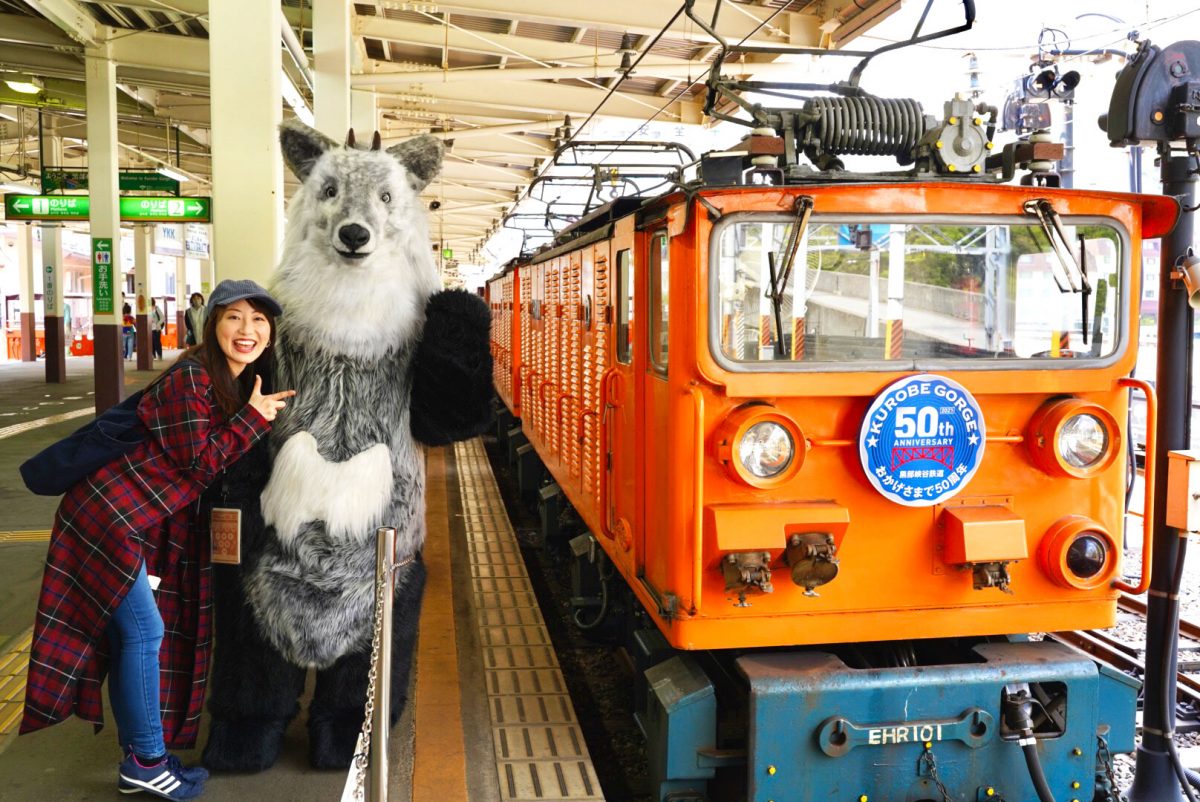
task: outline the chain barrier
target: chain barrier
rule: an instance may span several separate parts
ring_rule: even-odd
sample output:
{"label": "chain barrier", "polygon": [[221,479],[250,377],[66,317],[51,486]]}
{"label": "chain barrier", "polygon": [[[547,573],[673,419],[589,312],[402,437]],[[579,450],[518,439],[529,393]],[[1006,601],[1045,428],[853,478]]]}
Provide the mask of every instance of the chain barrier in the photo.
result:
{"label": "chain barrier", "polygon": [[341,802],[365,802],[365,781],[368,766],[373,724],[378,666],[382,635],[383,610],[387,595],[389,571],[378,572],[376,587],[370,667],[368,672],[366,698],[364,709],[364,722],[357,740]]}
{"label": "chain barrier", "polygon": [[926,746],[919,758],[917,767],[918,775],[925,775],[931,780],[942,797],[942,802],[955,802],[938,776],[935,757],[930,747]]}
{"label": "chain barrier", "polygon": [[[341,802],[367,802],[366,785],[366,772],[371,769],[370,802],[387,802],[387,748],[390,700],[390,687],[380,682],[380,677],[391,677],[391,591],[395,574],[398,569],[415,561],[415,554],[401,561],[395,561],[395,528],[381,526],[376,532],[375,604],[373,617],[371,654],[368,672],[363,724],[356,743]],[[377,703],[384,711],[377,722]],[[372,750],[372,735],[376,727],[375,744]],[[389,638],[385,641],[385,630]]]}

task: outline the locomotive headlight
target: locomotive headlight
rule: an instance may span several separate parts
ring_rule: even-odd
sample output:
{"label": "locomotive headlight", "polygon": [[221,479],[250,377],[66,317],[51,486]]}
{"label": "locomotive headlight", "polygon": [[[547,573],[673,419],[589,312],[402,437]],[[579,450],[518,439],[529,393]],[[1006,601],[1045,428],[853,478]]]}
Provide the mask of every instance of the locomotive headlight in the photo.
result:
{"label": "locomotive headlight", "polygon": [[1106,565],[1108,557],[1108,548],[1104,539],[1096,533],[1085,531],[1075,538],[1067,548],[1065,559],[1068,569],[1075,575],[1088,580],[1100,573]]}
{"label": "locomotive headlight", "polygon": [[1107,586],[1115,578],[1118,568],[1118,554],[1115,541],[1105,528],[1097,522],[1080,515],[1070,515],[1059,520],[1047,530],[1038,547],[1038,560],[1043,570],[1052,581],[1062,587],[1077,590],[1092,590]]}
{"label": "locomotive headlight", "polygon": [[717,428],[712,442],[716,458],[723,463],[733,477],[749,485],[762,488],[774,487],[787,481],[795,475],[803,462],[806,450],[806,440],[797,424],[776,408],[761,402],[755,402],[737,408],[726,417]]}
{"label": "locomotive headlight", "polygon": [[1033,461],[1045,472],[1054,475],[1078,478],[1089,478],[1109,467],[1120,450],[1121,432],[1116,420],[1108,410],[1098,404],[1075,398],[1060,398],[1046,403],[1034,414],[1025,432],[1025,445]]}
{"label": "locomotive headlight", "polygon": [[1107,453],[1108,445],[1108,433],[1101,421],[1093,414],[1084,413],[1071,416],[1063,424],[1059,432],[1057,446],[1059,454],[1069,464],[1080,469],[1089,469],[1102,460]]}
{"label": "locomotive headlight", "polygon": [[738,444],[738,458],[745,469],[759,479],[770,479],[777,476],[788,468],[795,456],[795,445],[791,435],[784,426],[777,422],[768,420],[751,425],[742,436]]}

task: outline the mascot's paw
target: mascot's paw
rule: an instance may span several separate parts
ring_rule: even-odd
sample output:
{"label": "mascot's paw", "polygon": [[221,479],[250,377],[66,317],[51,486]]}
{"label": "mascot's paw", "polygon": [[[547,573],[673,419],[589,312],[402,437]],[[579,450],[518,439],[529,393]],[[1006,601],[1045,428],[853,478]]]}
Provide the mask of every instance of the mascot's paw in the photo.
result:
{"label": "mascot's paw", "polygon": [[491,312],[481,298],[465,290],[445,290],[432,295],[426,305],[424,329],[413,362],[413,378],[411,402],[411,430],[417,441],[432,446],[443,445],[474,436],[485,430],[491,420],[492,368],[489,331]]}
{"label": "mascot's paw", "polygon": [[310,710],[309,730],[310,764],[316,769],[347,769],[350,765],[354,750],[363,723],[362,710],[343,716],[313,718]]}
{"label": "mascot's paw", "polygon": [[208,741],[202,756],[202,764],[213,771],[246,772],[257,772],[270,768],[279,757],[288,720],[283,718],[256,718],[236,720],[212,720]]}

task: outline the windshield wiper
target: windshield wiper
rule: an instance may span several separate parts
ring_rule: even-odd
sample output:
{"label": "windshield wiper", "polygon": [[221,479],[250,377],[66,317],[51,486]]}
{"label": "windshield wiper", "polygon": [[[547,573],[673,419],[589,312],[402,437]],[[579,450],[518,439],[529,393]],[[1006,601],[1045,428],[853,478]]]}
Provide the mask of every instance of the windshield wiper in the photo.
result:
{"label": "windshield wiper", "polygon": [[1092,294],[1090,283],[1085,271],[1081,269],[1076,261],[1069,242],[1062,227],[1059,216],[1048,199],[1042,198],[1024,202],[1025,214],[1035,216],[1054,251],[1067,283],[1063,283],[1058,274],[1051,267],[1051,273],[1061,292]]}
{"label": "windshield wiper", "polygon": [[794,205],[796,220],[782,251],[782,264],[777,268],[776,252],[772,251],[767,253],[770,283],[770,288],[767,297],[771,300],[776,331],[775,345],[776,357],[782,359],[788,356],[784,344],[782,316],[782,297],[793,269],[797,253],[814,206],[814,201],[811,196],[804,195],[797,197]]}

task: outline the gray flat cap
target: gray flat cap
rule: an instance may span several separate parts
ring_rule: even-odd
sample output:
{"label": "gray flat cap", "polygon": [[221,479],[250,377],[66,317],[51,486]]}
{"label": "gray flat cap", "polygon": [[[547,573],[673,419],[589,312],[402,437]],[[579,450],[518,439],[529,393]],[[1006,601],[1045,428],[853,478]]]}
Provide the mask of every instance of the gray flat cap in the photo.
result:
{"label": "gray flat cap", "polygon": [[248,299],[258,300],[270,310],[274,316],[280,316],[284,313],[281,305],[263,288],[252,280],[226,280],[221,281],[212,292],[207,304],[210,309],[220,306],[226,306],[239,300]]}

